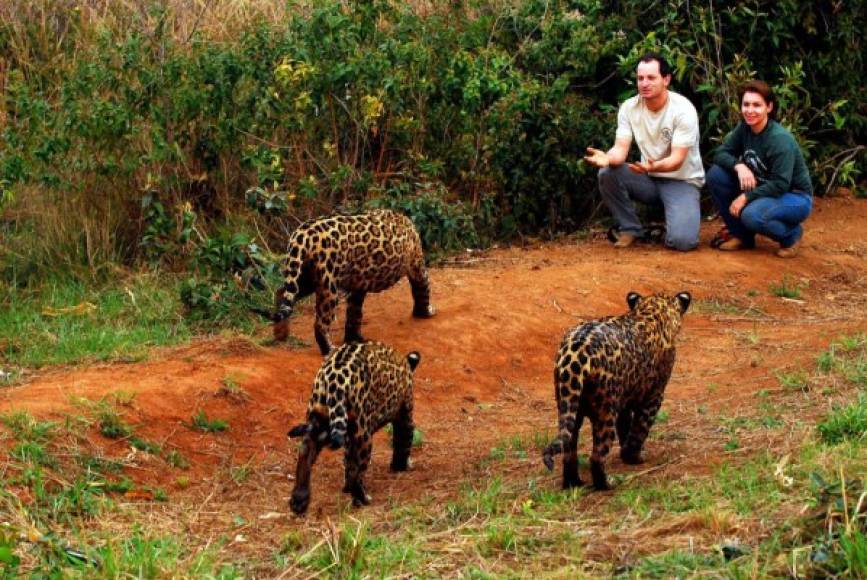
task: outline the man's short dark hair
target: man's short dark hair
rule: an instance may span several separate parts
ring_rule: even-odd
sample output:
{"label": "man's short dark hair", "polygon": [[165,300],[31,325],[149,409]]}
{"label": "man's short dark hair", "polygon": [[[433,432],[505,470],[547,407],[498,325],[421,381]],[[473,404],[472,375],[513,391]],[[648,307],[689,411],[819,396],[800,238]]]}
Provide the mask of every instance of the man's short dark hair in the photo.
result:
{"label": "man's short dark hair", "polygon": [[639,63],[647,63],[655,61],[658,62],[660,74],[664,77],[673,74],[669,63],[660,53],[654,52],[647,52],[639,58]]}

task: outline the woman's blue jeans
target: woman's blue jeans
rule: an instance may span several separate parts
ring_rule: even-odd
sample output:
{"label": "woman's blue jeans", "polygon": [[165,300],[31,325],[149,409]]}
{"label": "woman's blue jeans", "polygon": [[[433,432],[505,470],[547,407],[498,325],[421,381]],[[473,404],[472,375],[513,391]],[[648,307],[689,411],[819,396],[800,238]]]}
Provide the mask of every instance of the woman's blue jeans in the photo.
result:
{"label": "woman's blue jeans", "polygon": [[734,173],[715,165],[706,173],[706,183],[721,216],[730,233],[741,240],[748,246],[755,245],[755,235],[760,234],[775,240],[784,248],[790,247],[799,241],[803,233],[802,223],[810,214],[812,207],[812,195],[802,192],[787,192],[776,198],[770,197],[762,197],[747,204],[743,209],[739,218],[732,215],[729,209],[731,202],[741,193],[738,180]]}

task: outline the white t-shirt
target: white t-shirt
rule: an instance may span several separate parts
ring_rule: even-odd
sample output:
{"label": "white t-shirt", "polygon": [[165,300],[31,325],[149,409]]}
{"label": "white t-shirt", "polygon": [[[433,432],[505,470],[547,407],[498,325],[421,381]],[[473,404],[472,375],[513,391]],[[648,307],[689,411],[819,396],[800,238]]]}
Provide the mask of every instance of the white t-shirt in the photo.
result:
{"label": "white t-shirt", "polygon": [[659,160],[670,155],[672,147],[690,147],[682,166],[675,172],[651,172],[652,176],[686,181],[700,188],[704,182],[704,171],[699,149],[699,139],[698,116],[696,110],[690,101],[681,95],[669,90],[667,102],[661,110],[653,112],[648,109],[642,99],[637,95],[625,101],[619,108],[616,138],[634,138],[644,160]]}

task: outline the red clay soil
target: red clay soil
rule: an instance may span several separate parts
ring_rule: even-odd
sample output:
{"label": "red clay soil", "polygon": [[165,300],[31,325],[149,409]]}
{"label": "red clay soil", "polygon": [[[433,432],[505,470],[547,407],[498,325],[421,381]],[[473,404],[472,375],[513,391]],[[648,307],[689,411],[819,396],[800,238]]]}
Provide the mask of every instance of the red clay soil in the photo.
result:
{"label": "red clay soil", "polygon": [[[695,409],[736,411],[754,403],[757,390],[779,388],[775,372],[814,367],[814,357],[838,336],[867,331],[867,200],[818,199],[798,258],[790,260],[776,258],[773,244],[764,240],[754,251],[723,253],[707,247],[720,222],[704,223],[700,250],[684,254],[649,245],[616,250],[600,234],[462,255],[430,272],[437,316],[428,320],[413,320],[408,283],[367,298],[364,336],[389,343],[402,351],[419,350],[423,356],[415,377],[416,423],[423,433],[424,444],[413,452],[414,469],[402,474],[388,473],[389,446],[384,433],[377,435],[368,483],[375,505],[454,494],[460,481],[479,477],[478,464],[496,446],[514,436],[554,431],[556,423],[551,375],[555,351],[566,329],[584,320],[626,311],[626,292],[692,292],[695,302],[678,340],[678,359],[664,405],[670,416],[669,427],[691,423],[703,428]],[[186,347],[154,351],[147,362],[52,369],[0,393],[0,414],[23,408],[42,419],[87,414],[73,402],[76,396],[96,400],[120,391],[136,395],[129,406],[118,408],[139,437],[178,451],[192,463],[187,471],[171,467],[162,459],[140,452],[131,458],[128,443],[105,439],[92,427],[92,444],[106,456],[127,458],[127,474],[142,485],[166,488],[172,501],[242,502],[237,511],[287,512],[296,447],[285,439],[288,428],[302,421],[310,388],[321,359],[312,336],[312,302],[306,302],[290,329],[306,346],[261,346],[254,340],[224,338],[198,341]],[[709,425],[702,437],[661,438],[648,443],[645,466],[624,466],[613,452],[609,464],[610,474],[637,473],[657,465],[654,478],[706,473],[718,460],[720,444],[706,444],[722,436]],[[326,451],[315,468],[310,518],[333,517],[344,505],[340,454]],[[230,424],[227,433],[200,433],[187,427],[199,409]],[[800,299],[786,300],[774,295],[768,286],[784,281],[802,287]],[[253,475],[247,489],[232,482],[229,468],[246,465]],[[218,394],[227,377],[241,388],[247,397]],[[559,468],[544,481],[554,489],[559,486]],[[541,462],[532,456],[528,473],[540,475]],[[342,319],[334,325],[334,339],[342,339]],[[580,447],[586,453],[589,438],[585,426]],[[261,339],[269,337],[269,327],[262,326]]]}

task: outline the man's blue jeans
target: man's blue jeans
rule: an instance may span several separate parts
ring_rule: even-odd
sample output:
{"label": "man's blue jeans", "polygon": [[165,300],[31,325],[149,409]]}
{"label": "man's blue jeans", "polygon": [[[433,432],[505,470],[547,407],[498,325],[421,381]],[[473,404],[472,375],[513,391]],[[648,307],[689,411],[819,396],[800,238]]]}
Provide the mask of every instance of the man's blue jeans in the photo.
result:
{"label": "man's blue jeans", "polygon": [[731,234],[743,241],[749,247],[755,246],[755,234],[764,235],[776,241],[784,248],[790,247],[799,241],[803,233],[802,223],[810,214],[812,207],[812,195],[802,192],[787,192],[776,198],[770,197],[762,197],[748,203],[743,209],[739,218],[732,215],[729,209],[731,202],[741,193],[738,180],[734,173],[715,165],[707,172],[706,182],[720,215]]}
{"label": "man's blue jeans", "polygon": [[693,250],[699,243],[700,217],[699,189],[692,184],[679,180],[653,177],[631,171],[626,164],[617,166],[600,169],[598,177],[599,188],[603,200],[617,222],[620,231],[640,237],[643,233],[644,229],[636,213],[633,199],[648,204],[660,204],[664,206],[666,226],[665,245],[681,251]]}

